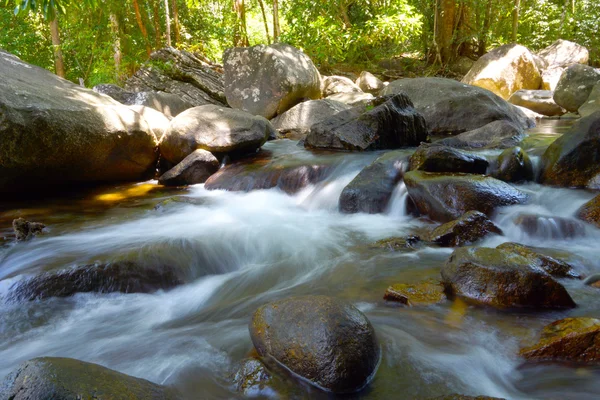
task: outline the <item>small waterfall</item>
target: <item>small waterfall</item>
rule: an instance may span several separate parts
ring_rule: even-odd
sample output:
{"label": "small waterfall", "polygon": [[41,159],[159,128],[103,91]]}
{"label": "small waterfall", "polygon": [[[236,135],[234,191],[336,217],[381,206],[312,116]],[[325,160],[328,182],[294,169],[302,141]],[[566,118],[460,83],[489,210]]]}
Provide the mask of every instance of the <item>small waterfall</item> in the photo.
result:
{"label": "small waterfall", "polygon": [[408,192],[404,181],[400,181],[395,188],[393,192],[389,203],[387,209],[385,213],[393,217],[403,217],[407,216],[407,210]]}

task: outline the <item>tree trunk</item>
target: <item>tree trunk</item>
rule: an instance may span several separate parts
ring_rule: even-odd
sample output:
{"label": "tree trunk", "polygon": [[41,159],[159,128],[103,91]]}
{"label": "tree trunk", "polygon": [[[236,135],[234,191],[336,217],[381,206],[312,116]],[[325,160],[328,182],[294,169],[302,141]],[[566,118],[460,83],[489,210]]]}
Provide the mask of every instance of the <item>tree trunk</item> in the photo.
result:
{"label": "tree trunk", "polygon": [[172,0],[172,8],[173,12],[174,28],[175,44],[179,43],[180,41],[180,30],[178,14],[177,0]]}
{"label": "tree trunk", "polygon": [[562,11],[560,23],[558,31],[559,37],[562,33],[566,17],[567,11],[568,7],[569,9],[569,3],[572,1],[570,0],[565,0],[564,6]]}
{"label": "tree trunk", "polygon": [[158,1],[160,0],[153,0],[153,20],[155,32],[155,48],[159,50],[162,46],[161,41],[162,32],[161,34],[160,22],[159,9]]}
{"label": "tree trunk", "polygon": [[167,47],[172,47],[171,42],[170,22],[169,7],[169,0],[164,0],[165,12],[166,32],[166,39]]}
{"label": "tree trunk", "polygon": [[492,10],[493,0],[488,0],[487,4],[484,18],[483,23],[479,37],[478,46],[478,55],[481,56],[486,53],[487,49],[487,41],[491,25],[491,14]]}
{"label": "tree trunk", "polygon": [[273,40],[274,42],[278,42],[281,31],[280,32],[279,15],[279,11],[278,0],[273,0]]}
{"label": "tree trunk", "polygon": [[121,71],[121,62],[122,58],[120,37],[119,28],[119,23],[116,14],[110,13],[109,20],[110,18],[113,43],[115,70],[115,77],[117,82],[119,82],[121,78],[120,69]]}
{"label": "tree trunk", "polygon": [[348,6],[344,0],[340,1],[340,12],[345,29],[349,30],[352,26],[348,13]]}
{"label": "tree trunk", "polygon": [[261,9],[262,17],[263,17],[264,25],[267,41],[268,44],[271,44],[271,40],[269,32],[268,23],[267,17],[264,4],[264,0],[258,0],[259,5]]}
{"label": "tree trunk", "polygon": [[520,0],[514,0],[514,6],[512,14],[512,42],[515,43],[517,42],[518,25],[519,21],[519,16]]}
{"label": "tree trunk", "polygon": [[148,35],[147,30],[143,22],[139,6],[138,0],[133,0],[133,4],[137,23],[140,30],[144,39],[146,46],[146,51],[148,56],[150,56],[152,50],[148,39]]}
{"label": "tree trunk", "polygon": [[441,0],[441,9],[439,10],[438,23],[438,43],[440,50],[441,61],[446,65],[454,59],[454,34],[456,14],[456,5],[455,0]]}
{"label": "tree trunk", "polygon": [[246,23],[245,9],[245,5],[244,0],[234,0],[233,5],[237,16],[236,27],[234,34],[234,46],[239,47],[244,47],[249,46]]}
{"label": "tree trunk", "polygon": [[65,72],[64,61],[62,52],[59,32],[58,17],[55,12],[54,19],[50,22],[50,26],[51,36],[53,48],[55,68],[55,71],[57,75],[63,78],[65,77]]}

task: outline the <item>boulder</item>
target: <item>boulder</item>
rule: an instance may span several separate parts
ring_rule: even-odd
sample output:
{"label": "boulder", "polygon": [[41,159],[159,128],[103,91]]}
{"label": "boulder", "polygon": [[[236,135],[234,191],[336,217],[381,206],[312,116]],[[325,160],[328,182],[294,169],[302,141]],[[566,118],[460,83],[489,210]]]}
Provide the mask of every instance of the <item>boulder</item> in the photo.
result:
{"label": "boulder", "polygon": [[420,306],[440,303],[446,300],[443,286],[438,282],[421,282],[423,283],[411,284],[395,284],[387,288],[384,294],[384,300],[402,304],[409,306]]}
{"label": "boulder", "polygon": [[415,146],[427,139],[427,131],[424,119],[413,107],[408,97],[402,94],[398,94],[388,97],[383,97],[374,102],[374,108],[365,112],[363,107],[358,107],[340,112],[312,126],[305,142],[305,147],[339,150],[365,150],[392,149],[409,146]]}
{"label": "boulder", "polygon": [[[193,107],[209,104],[226,105],[222,73],[217,71],[221,68],[198,54],[194,54],[170,47],[158,50],[152,53],[148,62],[126,81],[125,89],[132,92],[162,92],[174,95],[171,99],[178,99],[189,104]],[[150,106],[150,104],[140,104]]]}
{"label": "boulder", "polygon": [[586,102],[594,86],[600,82],[600,71],[592,67],[580,64],[574,64],[566,69],[562,74],[554,93],[553,99],[558,105],[571,112],[577,112],[579,108]]}
{"label": "boulder", "polygon": [[478,304],[501,308],[512,308],[519,307],[539,309],[549,309],[572,308],[576,305],[564,287],[536,265],[532,265],[528,259],[515,253],[489,248],[464,247],[456,249],[441,270],[442,280],[446,293],[450,298],[459,297]]}
{"label": "boulder", "polygon": [[529,347],[524,348],[520,350],[520,355],[529,361],[542,362],[555,361],[553,362],[586,363],[593,363],[595,364],[600,362],[600,320],[595,318],[580,317],[576,318],[566,318],[552,323],[546,326],[542,331],[539,342]]}
{"label": "boulder", "polygon": [[567,187],[576,187],[594,189],[600,189],[600,142],[600,110],[579,120],[565,133],[551,144],[542,155],[541,162],[540,183],[548,185]]}
{"label": "boulder", "polygon": [[182,99],[178,96],[174,94],[162,92],[136,92],[138,93],[133,93],[133,95],[126,104],[130,105],[150,107],[162,113],[169,118],[173,118],[186,110],[194,107],[193,104]]}
{"label": "boulder", "polygon": [[225,51],[223,57],[224,68],[225,94],[229,105],[234,108],[243,110],[255,115],[259,115],[269,119],[288,110],[295,105],[306,99],[319,99],[321,95],[321,79],[318,71],[309,57],[301,51],[287,44],[278,43],[267,46],[261,45],[246,48],[230,48]]}
{"label": "boulder", "polygon": [[456,220],[443,224],[437,227],[427,235],[426,239],[439,245],[445,247],[456,247],[471,244],[491,234],[502,235],[502,231],[493,222],[488,219],[486,215],[478,211],[469,211]]}
{"label": "boulder", "polygon": [[522,213],[513,218],[512,222],[525,233],[530,236],[542,239],[567,239],[585,236],[585,224],[575,219],[555,216],[548,216],[533,214]]}
{"label": "boulder", "polygon": [[153,108],[144,106],[134,105],[128,107],[142,116],[150,127],[160,143],[160,141],[169,128],[170,123],[170,119],[164,114]]}
{"label": "boulder", "polygon": [[367,71],[363,71],[357,79],[355,83],[363,92],[370,93],[374,95],[378,95],[381,90],[385,87],[384,83],[378,78],[374,75]]}
{"label": "boulder", "polygon": [[253,344],[261,357],[266,360],[272,360],[315,385],[327,391],[335,393],[351,393],[359,391],[367,385],[375,372],[380,358],[380,350],[374,329],[364,314],[351,305],[327,296],[304,296],[289,298],[273,302],[260,307],[254,314],[249,328]]}
{"label": "boulder", "polygon": [[281,138],[299,139],[304,138],[309,131],[311,126],[342,111],[349,109],[351,107],[335,100],[325,99],[320,100],[312,100],[300,103],[271,120],[272,125],[278,132],[278,137]]}
{"label": "boulder", "polygon": [[478,86],[491,91],[504,99],[508,99],[512,94],[521,89],[531,89],[535,90],[539,88],[541,83],[541,76],[536,64],[533,54],[525,47],[517,44],[507,44],[494,49],[489,52],[478,59],[462,81],[467,84]]}
{"label": "boulder", "polygon": [[370,93],[363,93],[353,92],[351,93],[340,93],[332,95],[327,97],[327,100],[331,100],[339,102],[351,106],[367,105],[376,98]]}
{"label": "boulder", "polygon": [[274,188],[276,187],[289,194],[295,193],[307,186],[323,181],[333,171],[334,165],[327,163],[304,163],[296,161],[289,161],[284,158],[272,160],[258,154],[257,156],[244,159],[226,166],[222,168],[205,181],[205,189],[209,190],[248,191]]}
{"label": "boulder", "polygon": [[187,110],[172,120],[169,129],[161,141],[159,147],[162,156],[171,163],[176,164],[180,162],[195,150],[200,149],[206,150],[216,155],[232,154],[237,155],[254,152],[262,146],[271,135],[275,135],[274,129],[269,121],[262,117],[252,115],[243,111],[212,105],[206,105]]}
{"label": "boulder", "polygon": [[540,253],[551,249],[538,248],[510,242],[506,242],[496,247],[496,249],[517,254],[527,259],[530,265],[536,265],[552,276],[559,278],[581,279],[581,275],[576,272],[571,265],[563,260]]}
{"label": "boulder", "polygon": [[123,104],[129,104],[129,103],[134,95],[134,93],[126,90],[114,84],[98,84],[91,89],[97,93],[104,94]]}
{"label": "boulder", "polygon": [[434,220],[442,222],[448,222],[458,218],[467,212],[472,210],[479,211],[487,215],[491,215],[497,207],[526,203],[527,195],[510,185],[497,179],[481,175],[462,174],[456,173],[452,174],[432,173],[417,171],[410,171],[403,176],[409,195],[419,212]]}
{"label": "boulder", "polygon": [[589,51],[585,47],[573,42],[565,40],[559,39],[536,54],[545,61],[549,67],[567,67],[573,64],[587,64],[589,59]]}
{"label": "boulder", "polygon": [[532,120],[537,121],[538,121],[545,117],[541,114],[535,112],[527,108],[520,106],[515,106],[515,108],[519,109],[525,115]]}
{"label": "boulder", "polygon": [[68,297],[80,293],[94,292],[99,293],[110,293],[114,292],[127,293],[146,293],[173,288],[183,283],[183,275],[170,266],[149,266],[127,261],[119,261],[105,264],[90,264],[62,270],[46,272],[30,278],[15,282],[9,290],[8,299],[17,302],[24,301],[41,300],[52,297]]}
{"label": "boulder", "polygon": [[435,143],[433,144],[421,144],[410,158],[410,170],[417,170],[429,172],[458,172],[480,174],[485,174],[489,164],[486,158],[472,153]]}
{"label": "boulder", "polygon": [[381,94],[405,93],[412,101],[416,110],[424,116],[430,133],[436,135],[453,135],[482,127],[494,121],[501,120],[513,123],[520,130],[532,127],[536,124],[512,105],[500,97],[485,89],[444,78],[408,78],[393,81],[383,90]]}
{"label": "boulder", "polygon": [[535,176],[532,162],[528,154],[521,147],[513,147],[503,151],[496,160],[492,164],[490,175],[495,178],[507,182],[514,182],[533,181]]}
{"label": "boulder", "polygon": [[586,203],[577,211],[576,216],[580,219],[597,227],[600,228],[600,194]]}
{"label": "boulder", "polygon": [[394,251],[412,251],[422,247],[423,243],[420,237],[416,236],[408,236],[406,237],[393,237],[380,240],[370,245],[371,248],[376,248],[389,250]]}
{"label": "boulder", "polygon": [[158,180],[159,184],[170,186],[176,186],[189,185],[203,183],[213,174],[219,169],[220,164],[217,158],[211,153],[205,150],[199,149],[193,152],[185,158],[177,165],[162,175]]}
{"label": "boulder", "polygon": [[0,51],[0,113],[2,121],[0,125],[0,193],[34,190],[39,191],[42,187],[107,182],[144,180],[152,176],[158,156],[156,150],[157,140],[149,125],[139,114],[110,98],[65,80],[44,69],[26,63],[6,52]]}
{"label": "boulder", "polygon": [[463,56],[459,56],[450,66],[450,70],[462,76],[466,75],[471,69],[475,63],[475,61],[468,57]]}
{"label": "boulder", "polygon": [[405,153],[401,151],[389,152],[379,157],[359,173],[343,190],[339,199],[339,210],[343,213],[356,213],[360,212],[369,213],[382,213],[386,209],[395,187],[402,178],[407,164],[407,158]]}
{"label": "boulder", "polygon": [[244,395],[254,397],[262,395],[268,395],[271,391],[270,385],[272,385],[273,377],[264,364],[258,358],[248,358],[242,361],[239,369],[234,376],[234,382],[236,390]]}
{"label": "boulder", "polygon": [[579,107],[578,112],[581,117],[585,117],[594,113],[600,110],[600,82],[595,84],[585,102]]}
{"label": "boulder", "polygon": [[525,137],[523,130],[512,123],[505,120],[499,120],[490,123],[479,128],[437,141],[436,144],[458,148],[468,148],[477,149],[481,148],[494,149],[503,149],[513,147],[519,144]]}
{"label": "boulder", "polygon": [[43,232],[46,227],[43,223],[36,222],[32,222],[28,221],[23,218],[18,218],[13,220],[12,225],[16,240],[19,241],[26,241]]}
{"label": "boulder", "polygon": [[182,398],[175,389],[153,383],[144,379],[133,377],[99,365],[69,358],[47,357],[42,357],[26,361],[6,377],[4,382],[0,388],[0,399],[23,400],[46,399],[64,400],[87,399],[118,399],[141,400],[174,400]]}
{"label": "boulder", "polygon": [[527,108],[537,113],[547,116],[559,116],[565,113],[564,109],[556,104],[553,98],[553,92],[549,90],[526,90],[522,89],[517,91],[511,95],[508,101],[513,104]]}
{"label": "boulder", "polygon": [[322,77],[322,82],[321,84],[323,93],[323,97],[328,97],[328,96],[340,93],[362,93],[363,91],[350,79],[346,77],[340,76],[329,76],[325,77]]}
{"label": "boulder", "polygon": [[557,87],[561,77],[564,72],[566,68],[564,67],[552,67],[545,69],[542,73],[542,79],[541,90],[555,91]]}

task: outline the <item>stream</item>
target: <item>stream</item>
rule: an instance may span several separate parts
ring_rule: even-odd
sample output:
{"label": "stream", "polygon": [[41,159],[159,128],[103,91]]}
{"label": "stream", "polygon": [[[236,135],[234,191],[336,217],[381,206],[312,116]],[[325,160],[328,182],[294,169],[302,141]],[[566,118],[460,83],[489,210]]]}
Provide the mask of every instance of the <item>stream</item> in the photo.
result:
{"label": "stream", "polygon": [[[96,363],[134,376],[177,387],[188,399],[221,399],[241,397],[233,390],[231,377],[240,361],[253,349],[247,327],[251,315],[261,304],[293,295],[324,294],[349,301],[366,314],[374,326],[382,348],[382,361],[371,385],[350,399],[408,399],[433,397],[453,393],[494,396],[509,399],[598,399],[600,392],[600,368],[548,365],[525,365],[517,355],[519,347],[534,342],[543,326],[560,318],[576,316],[600,317],[600,291],[575,280],[561,280],[579,307],[572,310],[544,312],[502,311],[450,302],[429,306],[408,308],[391,305],[382,299],[386,288],[392,284],[439,280],[440,269],[453,249],[426,247],[411,251],[393,251],[369,246],[375,241],[394,236],[404,236],[432,223],[405,214],[407,195],[403,183],[399,184],[385,214],[341,214],[337,211],[338,197],[346,184],[381,153],[312,154],[288,139],[266,143],[264,148],[275,156],[311,163],[325,157],[336,166],[327,179],[291,195],[277,189],[244,192],[207,191],[202,184],[179,190],[162,187],[154,181],[74,191],[37,201],[6,201],[0,204],[0,297],[14,282],[39,272],[100,261],[129,260],[173,266],[184,270],[189,282],[172,290],[145,294],[86,294],[16,304],[0,302],[0,379],[25,360],[41,356],[70,357]],[[588,226],[567,239],[553,223],[541,224],[534,236],[514,224],[514,217],[522,213],[572,218],[579,207],[595,195],[591,192],[547,187],[529,183],[515,185],[531,196],[528,205],[503,207],[492,218],[505,235],[489,237],[477,245],[492,247],[508,241],[572,252],[575,256],[569,260],[580,274],[600,273],[600,230]],[[569,121],[542,120],[523,143],[535,163],[550,143],[570,126]],[[18,217],[47,224],[49,232],[26,243],[14,243],[10,223]],[[276,394],[283,398],[330,398],[316,390],[290,384],[289,392]],[[487,151],[482,154],[491,156],[501,151]]]}

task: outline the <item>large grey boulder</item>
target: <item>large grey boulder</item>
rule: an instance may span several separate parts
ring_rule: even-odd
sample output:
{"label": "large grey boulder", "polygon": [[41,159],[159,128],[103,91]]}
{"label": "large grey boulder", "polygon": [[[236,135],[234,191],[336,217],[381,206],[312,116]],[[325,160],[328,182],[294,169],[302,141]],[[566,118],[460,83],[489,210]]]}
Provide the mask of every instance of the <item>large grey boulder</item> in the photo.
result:
{"label": "large grey boulder", "polygon": [[198,54],[193,54],[185,51],[172,48],[163,48],[152,53],[149,61],[125,82],[125,89],[131,92],[163,92],[173,94],[179,99],[188,103],[192,106],[199,106],[209,104],[224,105],[226,102],[224,93],[223,78],[218,66],[203,58]]}
{"label": "large grey boulder", "polygon": [[593,189],[600,189],[600,110],[579,120],[571,128],[548,147],[541,158],[540,183],[565,187],[575,187]]}
{"label": "large grey boulder", "polygon": [[535,122],[525,116],[523,112],[493,93],[482,88],[443,78],[409,78],[393,81],[383,90],[381,94],[406,93],[413,103],[416,110],[424,116],[429,132],[436,135],[452,135],[476,129],[497,120],[503,120],[511,123],[522,130],[535,126]]}
{"label": "large grey boulder", "polygon": [[531,89],[535,90],[539,88],[541,83],[541,76],[532,53],[526,47],[516,44],[507,44],[492,50],[478,59],[471,69],[463,79],[462,82],[489,90],[501,97],[507,99],[515,92],[521,89]]}
{"label": "large grey boulder", "polygon": [[142,180],[152,176],[158,156],[156,152],[157,138],[144,118],[134,111],[110,98],[60,78],[46,70],[26,63],[11,54],[0,51],[0,158],[0,192],[11,192],[50,185]]}
{"label": "large grey boulder", "polygon": [[379,157],[359,173],[343,190],[339,199],[339,210],[343,213],[356,213],[360,212],[369,213],[380,213],[385,211],[394,190],[396,186],[401,179],[408,163],[406,153],[401,151],[393,151],[385,154]]}
{"label": "large grey boulder", "polygon": [[438,140],[435,144],[458,148],[469,148],[473,149],[486,148],[503,149],[512,147],[518,145],[525,137],[523,130],[515,124],[505,120],[498,120],[490,123],[479,128],[450,137]]}
{"label": "large grey boulder", "polygon": [[465,174],[459,173],[448,174],[417,171],[410,171],[403,176],[410,197],[419,213],[426,215],[433,220],[444,222],[448,222],[458,218],[467,212],[472,210],[479,211],[490,216],[498,207],[526,203],[527,195],[514,187],[502,181],[482,175]]}
{"label": "large grey boulder", "polygon": [[554,43],[538,52],[537,55],[543,59],[547,63],[548,67],[567,67],[573,64],[587,64],[589,59],[589,51],[585,47],[573,42],[561,39],[557,39]]}
{"label": "large grey boulder", "polygon": [[380,359],[380,348],[374,330],[366,316],[352,305],[330,297],[322,296],[304,296],[289,298],[273,302],[260,307],[253,315],[249,328],[253,344],[261,357],[267,362],[271,361],[282,365],[309,382],[321,388],[334,393],[352,393],[360,390],[366,386],[375,372]]}
{"label": "large grey boulder", "polygon": [[568,111],[577,112],[579,107],[585,103],[595,85],[600,82],[600,70],[596,69],[592,67],[580,64],[576,64],[567,68],[562,74],[553,96],[555,102]]}
{"label": "large grey boulder", "polygon": [[384,83],[381,80],[371,73],[367,71],[363,71],[357,79],[355,83],[363,92],[370,93],[376,95],[378,95],[381,90],[385,87]]}
{"label": "large grey boulder", "polygon": [[397,94],[389,97],[380,98],[374,102],[374,108],[365,112],[365,108],[359,106],[336,114],[312,126],[305,142],[305,147],[340,150],[359,150],[394,149],[409,146],[415,146],[427,139],[427,131],[424,119],[413,107],[411,102],[405,94]]}
{"label": "large grey boulder", "polygon": [[319,100],[312,100],[300,103],[271,120],[272,125],[278,132],[278,137],[296,139],[303,138],[309,131],[311,126],[327,118],[351,107],[343,103],[334,100],[324,99]]}
{"label": "large grey boulder", "polygon": [[146,121],[159,141],[167,131],[169,127],[170,123],[170,119],[164,114],[157,110],[153,108],[139,105],[133,105],[128,107],[142,116]]}
{"label": "large grey boulder", "polygon": [[243,111],[214,105],[206,105],[187,110],[172,120],[168,131],[161,141],[159,146],[161,154],[166,160],[173,164],[177,164],[194,151],[198,149],[204,149],[216,155],[232,154],[236,155],[250,153],[261,147],[271,135],[275,135],[274,129],[268,120],[259,116],[255,116]]}
{"label": "large grey boulder", "polygon": [[130,376],[102,366],[69,358],[47,357],[41,357],[24,362],[17,369],[7,376],[3,384],[0,388],[0,399],[23,400],[49,399],[58,400],[101,399],[160,400],[174,400],[182,398],[175,389],[159,385],[143,379]]}
{"label": "large grey boulder", "polygon": [[202,149],[197,149],[172,168],[159,177],[158,183],[168,186],[174,186],[189,185],[203,183],[213,174],[219,169],[220,164],[217,158],[211,153]]}
{"label": "large grey boulder", "polygon": [[319,72],[309,57],[298,49],[286,44],[278,43],[267,46],[262,45],[246,48],[229,48],[223,54],[225,90],[227,102],[231,107],[243,110],[255,115],[259,115],[269,119],[284,112],[305,99],[319,99],[321,95],[321,80]]}
{"label": "large grey boulder", "polygon": [[563,114],[566,112],[563,108],[556,104],[553,98],[553,92],[549,90],[518,90],[510,96],[508,100],[510,103],[527,108],[537,113],[547,116],[558,116]]}

